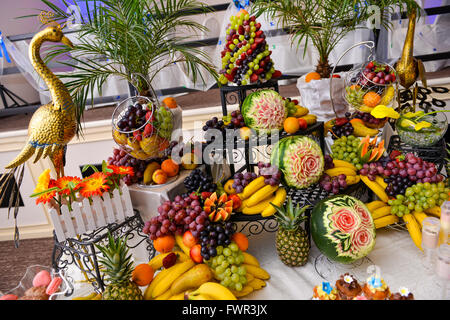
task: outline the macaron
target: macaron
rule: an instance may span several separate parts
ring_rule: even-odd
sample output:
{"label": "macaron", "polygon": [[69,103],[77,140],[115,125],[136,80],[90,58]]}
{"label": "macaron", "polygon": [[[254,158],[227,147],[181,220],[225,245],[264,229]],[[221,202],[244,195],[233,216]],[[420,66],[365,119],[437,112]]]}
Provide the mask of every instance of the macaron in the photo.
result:
{"label": "macaron", "polygon": [[7,294],[2,296],[1,295],[0,300],[18,300],[18,296],[13,294]]}
{"label": "macaron", "polygon": [[51,295],[59,290],[59,288],[62,283],[62,278],[58,277],[54,277],[51,281],[49,285],[48,285],[46,290],[46,294]]}
{"label": "macaron", "polygon": [[32,284],[33,284],[33,287],[38,287],[42,286],[47,287],[50,283],[52,279],[52,278],[49,272],[45,270],[43,270],[39,272],[34,276]]}

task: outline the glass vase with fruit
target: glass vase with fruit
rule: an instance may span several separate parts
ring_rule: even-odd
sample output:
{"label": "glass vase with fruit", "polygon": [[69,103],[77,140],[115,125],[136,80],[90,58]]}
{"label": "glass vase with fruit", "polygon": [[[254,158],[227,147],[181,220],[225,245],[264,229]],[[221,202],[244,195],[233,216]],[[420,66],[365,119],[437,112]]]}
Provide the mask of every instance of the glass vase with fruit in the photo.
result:
{"label": "glass vase with fruit", "polygon": [[124,100],[115,109],[112,116],[112,132],[114,141],[126,152],[134,158],[141,160],[148,160],[162,157],[170,144],[171,135],[173,130],[173,116],[170,110],[164,106],[160,106],[157,102],[152,102],[149,98],[142,96],[135,96]]}

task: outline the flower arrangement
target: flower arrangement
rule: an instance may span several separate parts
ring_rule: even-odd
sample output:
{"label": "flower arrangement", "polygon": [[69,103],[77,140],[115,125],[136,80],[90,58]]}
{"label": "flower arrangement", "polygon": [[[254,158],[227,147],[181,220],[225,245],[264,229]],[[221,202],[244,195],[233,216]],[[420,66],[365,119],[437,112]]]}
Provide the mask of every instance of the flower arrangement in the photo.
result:
{"label": "flower arrangement", "polygon": [[94,173],[82,179],[78,177],[68,176],[64,176],[57,179],[52,179],[50,175],[50,169],[44,170],[39,177],[38,181],[33,193],[29,197],[37,197],[36,203],[56,205],[60,206],[66,204],[71,212],[72,210],[72,202],[79,201],[86,197],[92,204],[92,197],[97,196],[103,198],[104,193],[108,192],[112,198],[113,190],[118,189],[121,195],[120,183],[121,179],[127,175],[133,176],[134,172],[132,167],[109,165],[104,161],[102,163],[102,171],[100,171],[94,166],[88,165],[83,168],[83,172],[90,168],[94,171]]}

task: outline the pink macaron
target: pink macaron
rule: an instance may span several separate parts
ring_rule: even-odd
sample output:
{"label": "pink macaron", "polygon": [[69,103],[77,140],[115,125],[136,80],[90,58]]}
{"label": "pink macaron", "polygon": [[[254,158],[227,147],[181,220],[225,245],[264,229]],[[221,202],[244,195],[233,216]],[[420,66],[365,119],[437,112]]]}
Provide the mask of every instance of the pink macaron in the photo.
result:
{"label": "pink macaron", "polygon": [[54,277],[51,281],[49,285],[48,285],[46,290],[46,294],[51,295],[59,290],[60,285],[61,287],[62,282],[62,278],[58,277]]}
{"label": "pink macaron", "polygon": [[45,270],[42,270],[35,275],[32,283],[34,287],[38,287],[42,286],[47,287],[50,283],[52,279],[52,278],[49,272]]}
{"label": "pink macaron", "polygon": [[18,296],[13,294],[7,294],[2,296],[1,295],[0,300],[17,300],[18,298]]}

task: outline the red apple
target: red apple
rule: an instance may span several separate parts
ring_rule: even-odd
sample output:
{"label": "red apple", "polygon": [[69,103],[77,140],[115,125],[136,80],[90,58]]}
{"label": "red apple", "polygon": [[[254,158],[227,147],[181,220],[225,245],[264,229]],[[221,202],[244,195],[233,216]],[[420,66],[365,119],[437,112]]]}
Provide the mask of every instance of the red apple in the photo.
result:
{"label": "red apple", "polygon": [[186,231],[183,235],[183,244],[190,248],[197,244],[197,240],[196,239],[191,232],[192,231]]}
{"label": "red apple", "polygon": [[190,258],[196,263],[201,263],[203,262],[203,258],[201,255],[201,245],[199,244],[197,244],[192,247],[191,246],[190,253]]}

